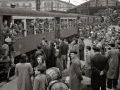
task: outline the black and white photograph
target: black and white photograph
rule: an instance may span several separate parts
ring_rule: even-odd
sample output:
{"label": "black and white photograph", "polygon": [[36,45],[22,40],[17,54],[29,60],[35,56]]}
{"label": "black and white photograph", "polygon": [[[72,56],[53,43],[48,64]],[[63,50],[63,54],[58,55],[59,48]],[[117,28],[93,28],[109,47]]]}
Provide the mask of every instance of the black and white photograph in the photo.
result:
{"label": "black and white photograph", "polygon": [[0,0],[0,90],[120,90],[120,0]]}

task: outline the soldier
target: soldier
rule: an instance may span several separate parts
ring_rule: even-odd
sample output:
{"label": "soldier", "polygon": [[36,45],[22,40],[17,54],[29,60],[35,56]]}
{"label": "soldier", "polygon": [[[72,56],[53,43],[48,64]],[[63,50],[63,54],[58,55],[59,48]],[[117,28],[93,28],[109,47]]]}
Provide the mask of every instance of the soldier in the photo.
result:
{"label": "soldier", "polygon": [[6,64],[4,64],[5,70],[5,76],[4,74],[5,77],[4,78],[8,81],[9,81],[9,77],[10,67],[10,50],[9,46],[12,41],[9,37],[5,39],[5,44],[2,45],[1,51],[2,55],[1,56],[1,60],[0,61]]}

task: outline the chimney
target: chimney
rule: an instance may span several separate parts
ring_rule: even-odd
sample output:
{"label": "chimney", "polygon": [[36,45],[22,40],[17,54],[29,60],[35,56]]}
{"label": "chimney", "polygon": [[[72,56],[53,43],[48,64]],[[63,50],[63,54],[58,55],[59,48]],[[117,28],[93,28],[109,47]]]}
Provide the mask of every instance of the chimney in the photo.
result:
{"label": "chimney", "polygon": [[69,4],[70,2],[70,0],[69,0]]}

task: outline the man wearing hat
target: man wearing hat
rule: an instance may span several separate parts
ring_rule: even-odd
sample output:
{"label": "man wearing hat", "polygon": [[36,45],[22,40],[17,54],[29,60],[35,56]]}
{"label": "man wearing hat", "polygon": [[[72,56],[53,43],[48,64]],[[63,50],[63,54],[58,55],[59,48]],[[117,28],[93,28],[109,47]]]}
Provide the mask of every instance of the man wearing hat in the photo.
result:
{"label": "man wearing hat", "polygon": [[115,43],[110,43],[111,49],[107,54],[107,58],[109,59],[109,68],[107,74],[107,88],[109,88],[109,90],[114,88],[114,90],[116,90],[118,83],[118,81],[117,83],[119,68],[118,70],[119,66],[119,60],[120,54],[119,50],[115,48]]}
{"label": "man wearing hat", "polygon": [[94,46],[93,46],[94,54],[95,54],[91,59],[91,68],[92,72],[91,77],[91,83],[93,90],[100,90],[101,87],[101,90],[106,90],[106,73],[108,69],[108,62],[107,58],[100,53],[100,49],[98,47]]}
{"label": "man wearing hat", "polygon": [[70,56],[72,60],[72,63],[70,69],[70,90],[82,90],[81,80],[82,81],[83,80],[82,75],[81,63],[78,57],[77,56],[77,51],[71,50],[70,52]]}
{"label": "man wearing hat", "polygon": [[4,63],[5,71],[5,75],[4,75],[6,80],[9,81],[9,77],[10,65],[10,50],[9,46],[12,40],[8,37],[8,38],[5,39],[5,44],[2,45],[1,52],[1,56],[0,61]]}

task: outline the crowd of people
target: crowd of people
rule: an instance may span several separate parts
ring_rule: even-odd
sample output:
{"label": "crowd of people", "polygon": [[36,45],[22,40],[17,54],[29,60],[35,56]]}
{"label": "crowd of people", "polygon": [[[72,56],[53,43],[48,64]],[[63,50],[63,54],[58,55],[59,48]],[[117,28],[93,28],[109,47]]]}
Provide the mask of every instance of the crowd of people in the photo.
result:
{"label": "crowd of people", "polygon": [[[11,21],[11,23],[6,20],[4,20],[3,25],[3,34],[6,38],[8,36],[13,38],[18,37],[22,37],[32,35],[38,34],[46,32],[50,32],[54,31],[56,27],[55,28],[55,23],[58,22],[54,20],[56,19],[49,19],[45,18],[47,19],[42,19],[36,18],[35,20],[31,19],[26,19],[26,21],[22,19],[15,19],[14,21],[14,25]],[[61,22],[61,29],[64,29],[73,27],[77,25],[77,23],[76,19],[62,19]]]}
{"label": "crowd of people", "polygon": [[[49,42],[44,36],[42,39],[39,44],[38,43],[37,50],[31,56],[31,58],[28,58],[26,54],[22,54],[20,60],[21,61],[17,64],[16,65],[15,69],[15,73],[18,77],[17,89],[20,90],[47,90],[49,86],[50,82],[48,82],[48,78],[50,77],[52,78],[56,77],[57,74],[53,74],[48,77],[45,71],[54,67],[58,68],[60,73],[58,74],[62,73],[62,74],[58,76],[60,77],[55,79],[60,80],[65,76],[63,75],[68,76],[70,77],[69,84],[69,86],[68,84],[70,90],[84,90],[82,82],[84,80],[83,75],[90,78],[91,80],[91,85],[90,85],[93,90],[106,90],[106,86],[109,90],[115,89],[113,90],[120,90],[120,34],[120,30],[116,30],[115,26],[112,28],[108,28],[108,24],[104,23],[98,23],[96,24],[90,25],[86,25],[79,29],[79,35],[75,37],[69,42],[68,42],[66,38],[62,37],[58,39],[56,39],[52,42]],[[14,52],[14,49],[11,44],[12,40],[10,37],[5,38],[5,43],[2,47],[3,58],[0,60],[6,62],[5,66],[6,66],[6,77],[8,80],[9,63],[13,55],[11,55],[11,51]],[[84,38],[91,39],[91,44],[86,46],[84,42]],[[60,88],[57,90],[61,90],[61,86],[62,85],[56,85],[56,88]],[[50,74],[53,71],[49,71]],[[33,80],[31,80],[31,77],[33,77]],[[85,90],[89,90],[89,86],[88,88]],[[64,89],[67,90],[69,89]]]}

